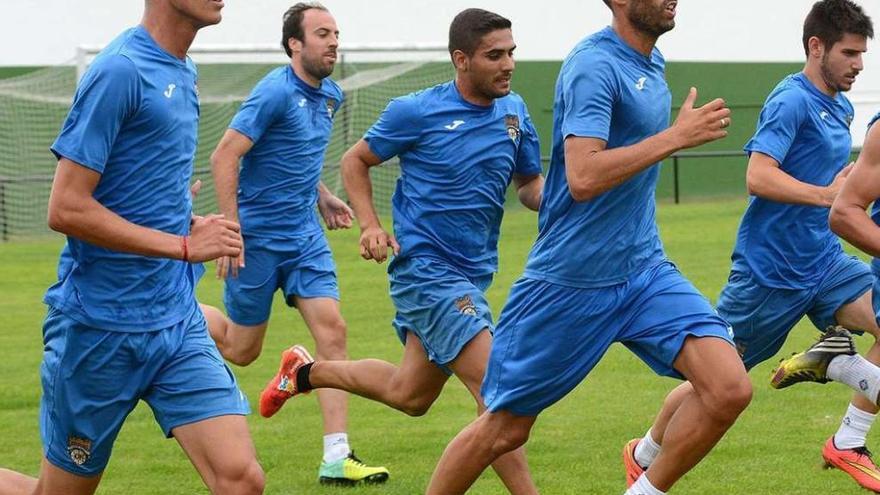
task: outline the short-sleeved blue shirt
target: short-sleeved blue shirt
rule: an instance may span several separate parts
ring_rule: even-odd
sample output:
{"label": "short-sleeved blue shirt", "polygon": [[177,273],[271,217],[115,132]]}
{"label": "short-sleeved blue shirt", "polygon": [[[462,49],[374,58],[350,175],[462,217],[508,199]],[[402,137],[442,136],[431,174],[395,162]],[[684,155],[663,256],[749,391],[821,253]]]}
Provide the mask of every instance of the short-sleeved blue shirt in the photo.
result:
{"label": "short-sleeved blue shirt", "polygon": [[343,101],[343,93],[339,86],[326,77],[316,89],[297,77],[291,66],[287,65],[273,70],[258,83],[233,119],[229,127],[248,137],[255,144],[242,159],[238,195],[239,217],[243,234],[249,238],[286,239],[311,235],[322,230],[316,212],[317,190],[324,161],[324,155],[331,136],[334,116]]}
{"label": "short-sleeved blue shirt", "polygon": [[[189,187],[197,141],[199,110],[196,70],[191,61],[178,59],[162,49],[141,25],[122,33],[96,57],[81,81],[62,129],[51,149],[58,158],[64,157],[102,175],[92,196],[102,205],[132,223],[177,235],[188,234],[192,208]],[[58,282],[48,290],[43,301],[86,325],[113,331],[150,331],[171,326],[189,315],[195,307],[193,266],[182,261],[116,252],[68,236],[58,267]]]}
{"label": "short-sleeved blue shirt", "polygon": [[588,201],[576,202],[571,195],[566,176],[564,141],[570,136],[605,140],[609,149],[633,145],[666,129],[669,124],[671,97],[664,75],[665,61],[656,47],[649,56],[644,56],[626,44],[609,26],[582,40],[564,60],[556,85],[551,160],[539,216],[539,235],[526,263],[525,277],[575,287],[601,287],[618,283],[665,258],[655,219],[655,190],[660,164],[652,165],[616,187]]}
{"label": "short-sleeved blue shirt", "polygon": [[477,106],[463,99],[454,82],[448,82],[413,94],[392,100],[364,137],[373,153],[384,161],[396,155],[400,158],[401,171],[392,200],[394,231],[401,247],[399,260],[414,256],[434,256],[453,264],[469,276],[476,277],[494,273],[497,269],[497,244],[506,190],[514,173],[529,176],[541,174],[539,142],[525,104],[515,93],[496,99],[489,106]]}
{"label": "short-sleeved blue shirt", "polygon": [[[802,182],[819,186],[827,186],[849,161],[851,146],[850,124],[854,114],[852,105],[842,92],[833,97],[820,92],[801,72],[784,78],[768,97],[760,114],[756,132],[744,149],[749,153],[760,152],[774,159],[785,173]],[[745,263],[760,284],[767,287],[795,289],[811,287],[842,250],[839,240],[831,230],[828,222],[829,210],[825,207],[782,203],[752,196],[739,228],[736,245],[732,256],[734,267]]]}

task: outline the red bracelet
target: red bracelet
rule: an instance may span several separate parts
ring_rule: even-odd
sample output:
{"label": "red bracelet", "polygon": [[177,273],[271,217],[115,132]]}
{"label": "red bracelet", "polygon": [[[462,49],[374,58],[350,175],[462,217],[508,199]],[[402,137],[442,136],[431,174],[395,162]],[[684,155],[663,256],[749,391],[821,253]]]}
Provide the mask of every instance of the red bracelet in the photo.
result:
{"label": "red bracelet", "polygon": [[189,261],[188,244],[188,236],[181,236],[183,254],[182,259],[183,261],[187,262]]}

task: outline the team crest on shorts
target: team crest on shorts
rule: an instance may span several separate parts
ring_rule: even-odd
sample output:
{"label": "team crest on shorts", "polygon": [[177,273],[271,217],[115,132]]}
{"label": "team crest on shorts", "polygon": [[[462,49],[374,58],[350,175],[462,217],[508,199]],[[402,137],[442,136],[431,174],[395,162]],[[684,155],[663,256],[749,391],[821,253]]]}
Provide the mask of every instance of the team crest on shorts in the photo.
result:
{"label": "team crest on shorts", "polygon": [[68,445],[67,450],[71,459],[76,465],[80,466],[87,462],[91,453],[90,451],[92,444],[90,440],[78,437],[70,436],[68,438]]}
{"label": "team crest on shorts", "polygon": [[462,314],[470,316],[477,316],[476,306],[474,304],[470,296],[466,295],[455,300],[455,304],[458,309]]}
{"label": "team crest on shorts", "polygon": [[507,131],[508,136],[511,140],[516,141],[520,136],[520,130],[519,128],[520,124],[519,117],[513,114],[509,114],[505,116],[505,123]]}

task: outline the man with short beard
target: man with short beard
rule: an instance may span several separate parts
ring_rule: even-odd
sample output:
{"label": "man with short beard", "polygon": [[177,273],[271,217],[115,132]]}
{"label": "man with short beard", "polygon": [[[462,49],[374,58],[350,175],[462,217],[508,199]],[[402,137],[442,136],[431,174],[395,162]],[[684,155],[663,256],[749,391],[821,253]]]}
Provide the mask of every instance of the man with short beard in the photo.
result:
{"label": "man with short beard", "polygon": [[[217,275],[226,281],[224,298],[228,319],[216,308],[203,305],[214,340],[225,359],[244,367],[260,356],[275,291],[282,290],[287,304],[298,309],[315,340],[319,359],[344,359],[346,355],[346,325],[340,313],[335,264],[315,206],[330,230],[351,227],[352,211],[320,182],[326,148],[330,139],[334,117],[343,101],[342,89],[328,77],[334,70],[339,33],[334,17],[319,3],[297,3],[283,14],[282,45],[291,62],[272,71],[260,81],[234,117],[211,158],[218,203],[226,218],[241,222],[244,246],[240,255],[218,259]],[[319,471],[319,482],[329,484],[381,483],[388,479],[388,469],[364,465],[352,452],[347,435],[347,393],[329,390],[317,394],[324,421],[324,452]],[[270,418],[281,406],[264,393],[260,402],[260,414]],[[281,370],[292,356],[283,352]]]}
{"label": "man with short beard", "polygon": [[429,495],[463,494],[492,460],[525,443],[539,413],[564,397],[584,379],[614,341],[625,344],[659,374],[689,379],[698,391],[683,404],[667,428],[665,448],[647,474],[640,476],[626,494],[658,495],[666,491],[713,447],[749,402],[752,388],[724,323],[707,301],[665,256],[656,227],[654,194],[660,161],[674,152],[725,137],[730,113],[721,99],[695,109],[696,90],[692,87],[673,126],[669,126],[671,99],[664,75],[664,59],[654,45],[659,36],[674,27],[676,2],[667,0],[605,0],[613,13],[613,25],[582,40],[564,60],[556,86],[552,153],[539,220],[539,234],[528,259],[523,276],[515,283],[498,323],[482,391],[488,410],[450,442],[431,479]]}
{"label": "man with short beard", "polygon": [[[393,325],[405,351],[399,366],[376,359],[349,361],[312,359],[301,345],[288,351],[297,360],[273,382],[291,384],[276,395],[282,400],[313,389],[342,389],[380,402],[413,416],[425,415],[453,373],[470,391],[480,412],[484,408],[479,388],[485,372],[491,342],[492,316],[485,294],[498,267],[497,244],[507,188],[513,181],[521,203],[533,211],[539,208],[543,183],[538,138],[523,99],[511,91],[515,44],[509,19],[481,9],[467,9],[456,15],[449,28],[449,52],[456,71],[456,79],[391,101],[377,121],[342,159],[343,181],[361,228],[360,251],[363,259],[385,262],[390,248],[394,254],[388,266],[390,293],[396,309]],[[391,201],[395,236],[383,229],[373,204],[369,169],[394,157],[399,155],[401,174]],[[493,466],[508,490],[515,495],[537,494],[522,448],[498,459]]]}
{"label": "man with short beard", "polygon": [[[807,60],[802,72],[785,77],[768,96],[760,115],[756,132],[744,148],[749,154],[747,184],[751,197],[738,231],[729,280],[719,296],[718,313],[731,324],[736,345],[748,370],[777,354],[791,330],[806,315],[819,330],[828,329],[811,349],[782,362],[774,372],[771,385],[779,389],[804,380],[825,382],[829,380],[844,382],[857,391],[836,434],[826,441],[822,453],[827,464],[842,469],[868,490],[880,491],[880,473],[865,447],[866,436],[878,410],[876,404],[880,387],[880,370],[856,354],[850,333],[836,325],[873,334],[876,342],[867,355],[872,362],[880,362],[880,333],[872,305],[872,277],[868,265],[844,253],[840,241],[829,228],[828,211],[850,172],[852,104],[842,93],[848,91],[863,67],[862,58],[873,30],[870,18],[851,0],[825,0],[815,3],[805,19],[802,40]],[[688,383],[671,392],[654,424],[642,439],[634,439],[623,449],[628,481],[633,479],[667,447],[663,434],[680,403],[695,393]]]}

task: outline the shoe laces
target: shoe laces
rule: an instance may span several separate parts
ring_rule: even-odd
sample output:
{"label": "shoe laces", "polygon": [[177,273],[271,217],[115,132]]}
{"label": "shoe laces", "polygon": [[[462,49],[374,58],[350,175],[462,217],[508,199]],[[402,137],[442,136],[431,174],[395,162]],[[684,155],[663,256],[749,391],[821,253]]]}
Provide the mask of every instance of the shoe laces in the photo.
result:
{"label": "shoe laces", "polygon": [[358,458],[355,454],[353,450],[352,450],[347,458],[358,465],[362,467],[366,467],[366,464]]}
{"label": "shoe laces", "polygon": [[866,446],[861,446],[863,447],[859,447],[852,449],[854,453],[855,453],[860,456],[865,457],[873,461],[872,457],[872,453],[870,451]]}

